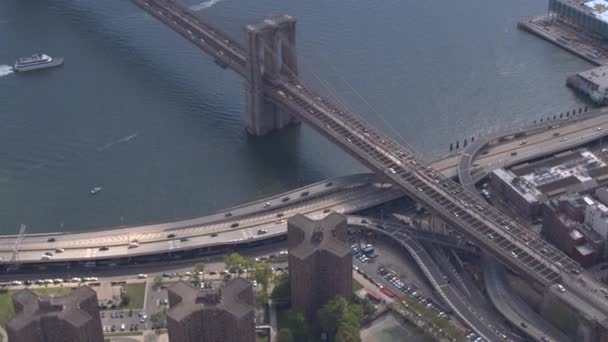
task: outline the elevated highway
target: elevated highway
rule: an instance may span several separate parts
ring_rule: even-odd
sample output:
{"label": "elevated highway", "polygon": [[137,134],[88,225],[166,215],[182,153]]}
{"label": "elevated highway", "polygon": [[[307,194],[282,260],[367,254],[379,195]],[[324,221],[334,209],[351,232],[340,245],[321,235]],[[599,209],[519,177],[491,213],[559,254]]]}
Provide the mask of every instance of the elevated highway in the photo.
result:
{"label": "elevated highway", "polygon": [[[283,194],[234,208],[209,216],[193,219],[167,223],[99,230],[91,232],[26,235],[22,241],[18,254],[18,261],[23,264],[32,263],[40,264],[73,261],[86,261],[105,260],[183,251],[254,243],[284,235],[286,228],[285,219],[299,213],[314,217],[324,216],[332,210],[346,214],[358,211],[401,197],[402,193],[388,184],[378,183],[375,176],[367,174],[337,178],[321,182]],[[9,261],[12,254],[12,247],[19,236],[1,236],[0,241],[0,256]],[[47,259],[41,256],[46,252],[56,251],[60,249],[64,250]],[[129,247],[129,242],[138,242],[138,247]]]}

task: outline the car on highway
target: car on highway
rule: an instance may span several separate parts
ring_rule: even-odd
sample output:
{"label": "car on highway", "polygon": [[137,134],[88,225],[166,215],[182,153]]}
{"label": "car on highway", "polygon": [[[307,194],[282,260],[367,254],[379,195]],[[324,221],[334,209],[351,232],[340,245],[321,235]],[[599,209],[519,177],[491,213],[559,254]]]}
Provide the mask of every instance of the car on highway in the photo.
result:
{"label": "car on highway", "polygon": [[138,274],[137,278],[139,279],[143,279],[147,278],[147,274]]}
{"label": "car on highway", "polygon": [[139,242],[135,240],[134,240],[130,242],[129,241],[128,248],[134,248],[139,247]]}
{"label": "car on highway", "polygon": [[63,248],[57,248],[56,250],[55,248],[55,253],[62,253],[66,250]]}
{"label": "car on highway", "polygon": [[101,246],[100,248],[99,246],[99,251],[105,251],[109,250],[109,247],[105,246]]}

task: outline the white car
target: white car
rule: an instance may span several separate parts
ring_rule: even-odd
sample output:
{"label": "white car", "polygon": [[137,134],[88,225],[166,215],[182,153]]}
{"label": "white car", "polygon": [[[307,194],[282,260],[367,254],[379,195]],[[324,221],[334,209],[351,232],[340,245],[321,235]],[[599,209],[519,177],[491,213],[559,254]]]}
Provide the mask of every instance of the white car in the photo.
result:
{"label": "white car", "polygon": [[147,278],[147,274],[138,274],[137,278],[139,279],[143,279]]}

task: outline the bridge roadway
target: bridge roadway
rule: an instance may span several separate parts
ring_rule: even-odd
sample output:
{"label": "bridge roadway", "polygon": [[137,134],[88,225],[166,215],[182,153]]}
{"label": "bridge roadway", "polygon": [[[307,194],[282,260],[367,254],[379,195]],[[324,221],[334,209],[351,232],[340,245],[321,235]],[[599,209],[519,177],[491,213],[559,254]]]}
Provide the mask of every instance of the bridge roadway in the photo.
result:
{"label": "bridge roadway", "polygon": [[[111,259],[180,251],[260,241],[283,235],[286,227],[285,219],[297,213],[301,213],[313,217],[326,214],[330,211],[349,213],[367,208],[403,196],[401,192],[388,184],[376,183],[378,177],[368,174],[362,174],[333,179],[321,182],[283,194],[201,218],[158,224],[102,230],[90,232],[58,234],[59,233],[26,235],[19,249],[18,258],[19,263],[37,263],[71,261],[85,261]],[[10,259],[17,236],[1,236],[0,241],[0,255],[5,261]],[[42,253],[60,248],[66,249],[61,253],[56,253],[49,261],[41,260]],[[140,247],[129,248],[128,243],[136,240]],[[103,246],[109,247],[105,252],[98,249]],[[258,230],[265,230],[268,232],[260,235]],[[54,238],[55,242],[48,242],[48,238]],[[295,199],[283,202],[287,198]]]}

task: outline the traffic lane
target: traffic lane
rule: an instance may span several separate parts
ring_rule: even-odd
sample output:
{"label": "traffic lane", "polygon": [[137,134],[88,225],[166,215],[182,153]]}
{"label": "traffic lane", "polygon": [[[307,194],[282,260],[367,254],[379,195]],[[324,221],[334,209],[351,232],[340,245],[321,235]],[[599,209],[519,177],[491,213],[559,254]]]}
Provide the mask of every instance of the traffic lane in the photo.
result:
{"label": "traffic lane", "polygon": [[[88,237],[54,242],[49,244],[45,242],[32,245],[22,244],[21,251],[35,250],[44,251],[52,251],[58,248],[64,248],[63,253],[55,253],[55,258],[69,258],[68,253],[75,249],[82,248],[89,248],[105,246],[109,248],[124,247],[137,253],[137,248],[129,248],[129,241],[138,241],[140,248],[144,243],[163,242],[171,242],[180,243],[182,238],[188,239],[202,235],[221,234],[255,227],[260,225],[278,222],[297,213],[310,214],[322,210],[345,210],[350,202],[357,201],[364,198],[391,198],[402,194],[398,190],[371,186],[334,194],[330,196],[308,203],[303,203],[277,213],[264,214],[231,222],[209,225],[182,228],[168,232],[150,232],[142,234],[121,234],[107,235],[113,232],[107,232],[104,236]],[[4,253],[12,254],[12,249]],[[105,254],[110,254],[107,250]]]}
{"label": "traffic lane", "polygon": [[[273,218],[271,223],[261,223],[257,226],[245,227],[225,232],[221,232],[216,236],[210,232],[191,238],[186,241],[175,240],[141,243],[137,248],[129,248],[128,244],[102,251],[97,248],[67,249],[62,253],[55,254],[52,261],[68,261],[84,259],[89,260],[141,255],[156,254],[160,251],[175,251],[212,246],[228,245],[238,243],[244,243],[284,235],[286,231],[285,223],[283,218],[277,219]],[[302,213],[312,218],[321,218],[333,211],[341,213],[348,213],[365,209],[403,196],[401,192],[394,189],[372,191],[361,195],[345,199],[341,204],[330,203],[325,208]],[[42,251],[19,251],[19,262],[30,262],[45,263],[41,258]],[[284,218],[300,212],[296,209],[284,212]],[[5,252],[2,256],[8,258],[12,253]],[[266,230],[265,234],[260,234],[258,230]]]}
{"label": "traffic lane", "polygon": [[485,149],[487,153],[476,157],[475,161],[482,165],[490,165],[500,159],[510,158],[513,151],[517,151],[518,155],[530,153],[539,150],[539,146],[553,149],[576,141],[582,137],[586,137],[593,136],[599,138],[608,135],[607,128],[608,120],[608,116],[604,115],[590,118],[586,120],[565,125],[552,129],[547,129],[539,133],[508,141],[510,142],[493,145]]}
{"label": "traffic lane", "polygon": [[[202,217],[165,223],[147,225],[123,227],[116,227],[101,229],[97,229],[93,232],[57,233],[46,233],[26,235],[23,243],[27,243],[30,240],[41,242],[47,242],[48,238],[64,238],[68,235],[87,234],[104,234],[110,231],[108,235],[115,235],[118,233],[128,231],[135,233],[148,232],[154,230],[163,230],[175,226],[186,226],[207,224],[227,219],[234,220],[243,215],[253,214],[257,214],[262,211],[267,211],[286,206],[282,199],[289,196],[292,201],[300,200],[302,197],[306,199],[310,198],[314,199],[315,196],[326,192],[333,192],[343,187],[351,187],[357,184],[366,183],[370,184],[379,179],[375,174],[370,173],[366,174],[358,174],[339,177],[329,179],[315,183],[283,193],[258,200],[223,210],[213,214]],[[16,235],[0,236],[0,245],[6,244],[13,245],[16,240]],[[265,202],[270,202],[277,205],[265,206]],[[302,192],[310,192],[305,196],[301,196]],[[231,216],[226,217],[226,212],[230,212]],[[331,183],[331,187],[326,185]]]}
{"label": "traffic lane", "polygon": [[[74,266],[57,271],[53,271],[54,278],[71,279],[74,277],[82,278],[95,276],[99,278],[99,281],[121,281],[137,279],[138,274],[147,274],[148,278],[152,278],[156,275],[160,275],[164,272],[171,273],[191,271],[195,263],[199,261],[203,262],[206,266],[206,275],[211,271],[219,272],[224,269],[223,254],[218,254],[199,258],[195,258],[183,260],[173,260],[169,261],[165,260],[140,264],[134,263],[122,265],[115,267],[100,266],[93,268],[81,266]],[[286,242],[281,241],[250,248],[241,252],[241,255],[252,258],[276,255],[287,249]],[[41,278],[41,272],[37,270],[30,272],[17,272],[9,274],[0,274],[0,282],[9,282],[15,280],[19,280],[23,281],[27,280],[34,281]]]}
{"label": "traffic lane", "polygon": [[517,341],[522,340],[520,336],[516,334],[510,329],[503,324],[504,319],[488,299],[479,289],[470,277],[468,272],[463,272],[461,276],[442,249],[425,243],[425,247],[435,260],[437,265],[448,278],[451,286],[460,293],[461,300],[468,303],[472,308],[470,311],[483,322],[487,328],[493,330],[498,336],[509,336],[512,340]]}

